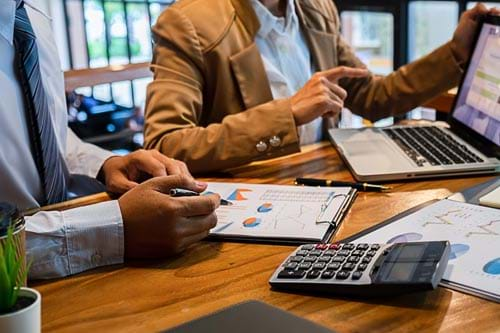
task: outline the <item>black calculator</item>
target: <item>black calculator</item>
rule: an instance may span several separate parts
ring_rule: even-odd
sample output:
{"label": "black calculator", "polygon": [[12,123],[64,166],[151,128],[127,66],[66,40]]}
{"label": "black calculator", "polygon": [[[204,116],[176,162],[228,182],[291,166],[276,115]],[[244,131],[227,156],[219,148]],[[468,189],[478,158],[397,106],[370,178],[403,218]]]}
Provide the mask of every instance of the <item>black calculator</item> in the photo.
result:
{"label": "black calculator", "polygon": [[432,242],[419,242],[388,244],[346,243],[324,244],[309,244],[298,247],[280,266],[273,274],[269,282],[274,289],[280,289],[296,291],[328,293],[349,296],[358,296],[362,297],[391,295],[417,291],[433,290],[437,287],[446,269],[450,251],[450,244],[446,241],[434,241]]}

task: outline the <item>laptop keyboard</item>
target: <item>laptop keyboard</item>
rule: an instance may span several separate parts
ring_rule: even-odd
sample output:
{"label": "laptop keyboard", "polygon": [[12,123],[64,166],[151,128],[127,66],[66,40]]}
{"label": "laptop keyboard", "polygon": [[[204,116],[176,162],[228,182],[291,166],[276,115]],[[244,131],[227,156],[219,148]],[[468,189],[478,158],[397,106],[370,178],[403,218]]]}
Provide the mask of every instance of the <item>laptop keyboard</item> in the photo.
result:
{"label": "laptop keyboard", "polygon": [[471,151],[464,145],[459,142],[440,128],[435,126],[428,127],[415,127],[387,128],[382,130],[403,150],[403,152],[420,167],[429,165],[433,166],[442,165],[470,164],[484,162],[484,160]]}

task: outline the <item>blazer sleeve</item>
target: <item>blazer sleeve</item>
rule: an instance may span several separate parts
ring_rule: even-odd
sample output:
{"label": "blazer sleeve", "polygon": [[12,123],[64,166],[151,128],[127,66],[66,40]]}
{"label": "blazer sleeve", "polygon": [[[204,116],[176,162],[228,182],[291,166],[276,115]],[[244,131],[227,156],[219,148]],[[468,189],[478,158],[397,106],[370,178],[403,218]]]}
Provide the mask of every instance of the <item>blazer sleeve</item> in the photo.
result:
{"label": "blazer sleeve", "polygon": [[[155,41],[152,69],[154,73],[154,81],[148,86],[147,97],[145,133],[145,146],[149,149],[156,149],[171,157],[184,161],[193,173],[226,169],[256,160],[275,157],[299,151],[299,140],[290,104],[286,99],[269,102],[241,112],[225,116],[220,123],[213,123],[202,126],[201,119],[207,119],[207,108],[204,100],[205,72],[206,71],[203,50],[195,29],[189,19],[175,8],[170,8],[163,13],[153,30]],[[269,138],[277,135],[281,140],[280,147],[270,147]],[[260,141],[266,142],[267,150],[259,153],[255,145]]]}
{"label": "blazer sleeve", "polygon": [[[378,120],[387,117],[405,113],[419,106],[438,95],[458,85],[463,71],[453,55],[449,41],[428,55],[402,67],[385,77],[372,74],[366,78],[358,79],[342,79],[339,83],[348,93],[345,104],[352,112],[372,121]],[[366,67],[355,54],[352,48],[342,37],[339,30],[336,37],[338,65],[352,67]],[[334,10],[335,22],[339,22],[336,10]]]}

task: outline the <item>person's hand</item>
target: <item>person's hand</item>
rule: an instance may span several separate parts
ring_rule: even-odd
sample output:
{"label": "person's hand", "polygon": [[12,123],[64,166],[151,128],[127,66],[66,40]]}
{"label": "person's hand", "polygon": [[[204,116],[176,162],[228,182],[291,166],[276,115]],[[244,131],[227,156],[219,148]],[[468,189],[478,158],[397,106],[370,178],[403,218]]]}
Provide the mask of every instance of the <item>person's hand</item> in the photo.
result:
{"label": "person's hand", "polygon": [[184,175],[175,175],[150,179],[134,188],[125,194],[118,200],[123,218],[125,243],[125,258],[158,258],[180,253],[190,245],[206,237],[211,229],[217,224],[217,218],[214,212],[220,203],[220,197],[214,194],[192,197],[172,197],[168,195],[170,189],[177,188],[189,189],[198,192],[205,190],[207,185]]}
{"label": "person's hand", "polygon": [[152,177],[160,177],[170,175],[183,175],[192,178],[186,165],[182,162],[169,158],[155,150],[139,150],[122,157],[118,156],[112,157],[105,161],[101,169],[99,177],[104,181],[107,191],[117,194],[122,194],[138,185],[140,183]]}
{"label": "person's hand", "polygon": [[451,43],[451,48],[454,55],[459,64],[463,65],[467,62],[471,54],[475,36],[477,32],[478,26],[482,18],[488,14],[496,15],[500,15],[500,10],[495,8],[488,10],[484,4],[479,3],[471,9],[464,12],[461,17],[458,25],[454,33]]}
{"label": "person's hand", "polygon": [[367,76],[369,73],[367,69],[344,67],[344,66],[339,67],[316,73],[290,100],[295,122],[297,126],[308,123],[321,116],[333,116],[339,113],[344,106],[344,101],[347,97],[347,93],[343,88],[338,85],[338,81],[343,78],[357,78]]}

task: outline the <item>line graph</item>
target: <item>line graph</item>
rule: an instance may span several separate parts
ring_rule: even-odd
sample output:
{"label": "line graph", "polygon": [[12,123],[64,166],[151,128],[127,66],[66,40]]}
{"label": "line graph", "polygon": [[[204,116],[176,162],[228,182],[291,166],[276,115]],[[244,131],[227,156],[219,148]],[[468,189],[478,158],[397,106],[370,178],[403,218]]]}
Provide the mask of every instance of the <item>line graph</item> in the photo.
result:
{"label": "line graph", "polygon": [[[298,229],[302,230],[306,227],[307,215],[310,214],[315,214],[314,209],[306,205],[302,204],[297,211],[293,212],[292,209],[297,207],[289,207],[285,206],[281,207],[281,211],[273,217],[273,229],[277,230],[283,227],[282,225],[284,224],[288,226],[295,225]],[[311,218],[309,216],[309,221]]]}
{"label": "line graph", "polygon": [[477,228],[482,230],[480,231],[473,231],[469,232],[465,235],[466,239],[474,235],[481,236],[500,236],[500,232],[500,228],[498,228],[499,230],[494,230],[494,227],[498,222],[500,227],[500,221],[500,220],[493,220],[495,221],[490,221],[489,223],[482,225],[478,225]]}
{"label": "line graph", "polygon": [[439,221],[427,221],[421,226],[425,227],[429,225],[453,225],[453,222],[448,218],[450,215],[462,212],[462,210],[452,210],[440,215],[434,216],[434,218]]}
{"label": "line graph", "polygon": [[441,200],[403,217],[399,220],[381,227],[364,236],[360,237],[355,241],[366,243],[406,241],[447,241],[451,244],[451,248],[448,265],[443,277],[445,280],[473,288],[484,294],[500,296],[500,259],[498,251],[500,247],[500,210],[476,205],[448,200]]}

